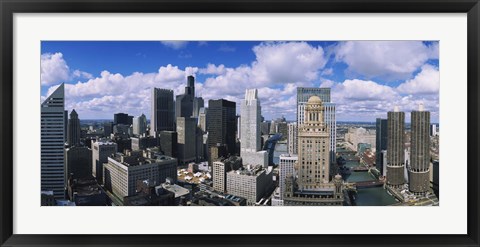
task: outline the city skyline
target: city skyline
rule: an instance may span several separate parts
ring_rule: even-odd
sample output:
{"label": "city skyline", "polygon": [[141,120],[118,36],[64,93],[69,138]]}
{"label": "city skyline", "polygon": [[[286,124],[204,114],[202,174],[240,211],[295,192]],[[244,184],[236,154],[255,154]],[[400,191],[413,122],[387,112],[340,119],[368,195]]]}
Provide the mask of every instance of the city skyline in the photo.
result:
{"label": "city skyline", "polygon": [[[263,115],[266,119],[275,119],[283,115],[289,120],[296,120],[296,87],[331,87],[332,102],[336,104],[337,121],[361,121],[374,122],[376,118],[384,118],[397,104],[401,111],[413,111],[419,103],[425,104],[425,109],[431,112],[431,123],[438,123],[439,101],[439,77],[438,42],[402,41],[290,42],[218,41],[196,42],[84,42],[42,42],[41,101],[61,83],[65,81],[65,109],[70,111],[74,108],[83,119],[110,119],[114,113],[124,112],[134,116],[144,114],[150,119],[150,96],[152,87],[172,89],[175,96],[182,94],[187,76],[195,75],[197,96],[202,96],[207,107],[209,100],[223,98],[237,103],[237,113],[246,88],[257,88]],[[411,122],[408,115],[405,122]]]}

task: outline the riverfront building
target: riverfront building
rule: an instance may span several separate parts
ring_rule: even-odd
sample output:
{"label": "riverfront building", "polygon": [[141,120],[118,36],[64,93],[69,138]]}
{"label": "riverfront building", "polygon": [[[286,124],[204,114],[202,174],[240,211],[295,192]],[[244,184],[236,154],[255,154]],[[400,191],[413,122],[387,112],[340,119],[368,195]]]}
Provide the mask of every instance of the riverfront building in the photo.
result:
{"label": "riverfront building", "polygon": [[397,188],[405,184],[404,172],[405,168],[405,136],[404,132],[405,126],[405,112],[400,112],[396,106],[393,112],[388,112],[388,117],[387,121],[388,125],[388,133],[387,156],[387,185],[392,187]]}
{"label": "riverfront building", "polygon": [[430,169],[430,136],[429,132],[430,122],[430,112],[424,110],[423,105],[420,105],[419,110],[411,112],[411,133],[410,160],[411,162],[408,167],[409,175],[409,190],[414,193],[423,195],[425,192],[429,191],[430,185],[429,181]]}
{"label": "riverfront building", "polygon": [[298,137],[298,180],[293,176],[288,176],[286,180],[284,198],[284,205],[288,205],[292,206],[299,205],[333,205],[338,206],[343,205],[344,198],[343,195],[343,181],[340,175],[335,176],[333,182],[329,182],[330,158],[330,138],[328,126],[324,122],[324,109],[322,101],[318,96],[311,96],[305,105],[304,114],[305,123],[299,126]]}
{"label": "riverfront building", "polygon": [[383,164],[382,151],[388,150],[387,149],[387,144],[388,140],[387,135],[388,131],[387,127],[388,121],[387,119],[376,118],[376,146],[375,144],[376,151],[376,168],[381,172],[379,173],[383,174]]}
{"label": "riverfront building", "polygon": [[[329,130],[330,141],[330,162],[335,163],[336,155],[335,157],[336,149],[336,107],[335,103],[331,102],[331,97],[330,88],[317,88],[297,87],[297,127],[299,128],[305,121],[305,108],[308,100],[311,96],[315,96],[319,97],[322,103],[324,110],[322,119],[327,126]],[[298,151],[293,153],[297,155]]]}

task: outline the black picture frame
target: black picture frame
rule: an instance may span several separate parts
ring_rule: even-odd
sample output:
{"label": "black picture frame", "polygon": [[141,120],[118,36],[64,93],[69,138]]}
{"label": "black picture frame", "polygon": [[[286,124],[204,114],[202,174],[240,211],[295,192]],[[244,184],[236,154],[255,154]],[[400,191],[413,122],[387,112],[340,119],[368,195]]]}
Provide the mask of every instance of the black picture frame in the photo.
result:
{"label": "black picture frame", "polygon": [[[478,0],[339,0],[335,1],[329,0],[229,0],[145,0],[141,1],[129,0],[72,0],[0,0],[1,18],[1,60],[0,73],[1,77],[0,90],[1,94],[0,125],[0,184],[1,188],[0,201],[0,246],[61,246],[66,245],[89,246],[239,246],[354,246],[358,245],[371,246],[377,245],[404,246],[414,245],[425,246],[479,246],[479,187],[478,178],[480,177],[476,155],[480,152],[478,137],[480,95],[479,86],[479,27],[480,6]],[[13,153],[13,116],[13,14],[18,13],[83,13],[87,12],[104,13],[224,13],[285,13],[289,12],[304,13],[454,13],[468,13],[468,100],[468,220],[467,225],[468,234],[464,235],[286,235],[84,235],[27,235],[13,234]]]}

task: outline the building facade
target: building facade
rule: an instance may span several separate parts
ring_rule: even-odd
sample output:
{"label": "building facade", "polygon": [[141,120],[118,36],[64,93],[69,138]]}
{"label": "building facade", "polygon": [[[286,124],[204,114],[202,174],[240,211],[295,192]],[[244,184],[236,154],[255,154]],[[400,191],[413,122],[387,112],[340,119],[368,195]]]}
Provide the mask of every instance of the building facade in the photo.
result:
{"label": "building facade", "polygon": [[304,110],[304,123],[298,127],[298,169],[297,171],[298,179],[293,176],[286,176],[285,189],[283,200],[284,204],[288,206],[311,205],[325,205],[338,206],[343,205],[344,198],[343,193],[343,181],[340,175],[335,176],[331,183],[329,179],[330,171],[330,132],[327,125],[324,121],[324,109],[322,100],[317,96],[311,96],[305,105]]}
{"label": "building facade", "polygon": [[196,139],[196,134],[197,122],[195,118],[185,117],[177,117],[177,132],[178,136],[177,155],[180,164],[186,164],[190,162],[194,162],[197,160],[196,153],[196,148],[197,144]]}
{"label": "building facade", "polygon": [[142,136],[146,133],[147,129],[147,120],[145,115],[143,114],[140,116],[134,117],[133,120],[133,135],[138,136]]}
{"label": "building facade", "polygon": [[295,177],[295,165],[298,161],[298,156],[294,155],[291,155],[281,154],[279,158],[279,186],[280,190],[279,199],[282,200],[282,205],[283,203],[283,198],[286,188],[286,179],[291,176]]}
{"label": "building facade", "polygon": [[74,146],[66,149],[65,152],[65,168],[66,172],[65,177],[68,179],[73,173],[73,178],[75,179],[91,177],[92,175],[92,150],[86,147],[78,147]]}
{"label": "building facade", "polygon": [[177,158],[178,154],[177,150],[178,146],[178,141],[177,132],[173,131],[161,131],[160,134],[160,148],[164,155],[166,155],[172,157]]}
{"label": "building facade", "polygon": [[64,84],[62,83],[54,92],[47,97],[41,105],[41,188],[42,191],[53,191],[53,195],[55,199],[65,199],[65,189],[66,185],[64,157],[65,130],[64,105]]}
{"label": "building facade", "polygon": [[387,145],[388,141],[387,134],[388,133],[387,128],[388,120],[386,119],[377,118],[376,121],[376,143],[375,147],[376,151],[376,165],[377,171],[378,169],[382,175],[383,173],[383,166],[382,151],[387,150]]}
{"label": "building facade", "polygon": [[240,125],[241,141],[240,156],[242,157],[244,165],[261,165],[267,168],[268,164],[268,156],[267,152],[261,151],[261,132],[260,128],[261,110],[260,101],[258,98],[258,93],[257,89],[246,89],[245,98],[241,103],[241,112]]}
{"label": "building facade", "polygon": [[388,125],[388,129],[387,160],[387,185],[396,188],[405,185],[404,169],[405,171],[405,136],[404,132],[405,128],[405,116],[404,112],[399,112],[397,106],[393,112],[388,112],[388,117],[387,121]]}
{"label": "building facade", "polygon": [[288,153],[291,155],[293,155],[297,153],[298,152],[297,143],[298,139],[297,134],[298,129],[297,124],[296,122],[292,123],[289,123],[288,126],[288,136],[287,140],[288,148]]}
{"label": "building facade", "polygon": [[219,145],[225,144],[227,148],[227,151],[230,155],[235,153],[236,140],[235,136],[236,130],[236,103],[234,102],[223,99],[217,100],[209,100],[209,106],[207,118],[208,124],[207,128],[208,132],[208,151],[212,147]]}
{"label": "building facade", "polygon": [[273,181],[272,176],[273,172],[264,168],[264,167],[259,165],[251,168],[246,168],[241,170],[231,171],[227,173],[227,193],[247,199],[247,205],[252,206],[263,197],[268,189],[271,188]]}
{"label": "building facade", "polygon": [[92,174],[97,180],[100,184],[103,180],[103,164],[108,162],[108,157],[109,157],[117,152],[117,143],[109,141],[98,141],[92,143]]}
{"label": "building facade", "polygon": [[80,133],[81,135],[80,121],[76,112],[74,108],[70,114],[70,118],[68,121],[67,144],[68,142],[69,146],[79,146],[80,144]]}
{"label": "building facade", "polygon": [[430,181],[429,177],[430,173],[430,136],[429,132],[430,124],[430,112],[423,109],[423,105],[420,105],[419,110],[411,112],[411,135],[410,158],[410,163],[408,166],[409,176],[409,190],[414,193],[422,195],[429,191],[430,185]]}
{"label": "building facade", "polygon": [[[297,127],[305,123],[305,107],[308,100],[311,96],[316,96],[320,98],[323,104],[324,110],[324,117],[323,122],[327,125],[329,129],[330,143],[330,159],[331,163],[335,163],[336,155],[336,108],[335,103],[331,102],[330,88],[317,88],[297,87]],[[298,151],[293,153],[297,155]]]}
{"label": "building facade", "polygon": [[157,136],[160,131],[175,131],[175,114],[174,95],[173,90],[157,88],[152,88],[151,101],[151,108],[150,131],[150,136]]}

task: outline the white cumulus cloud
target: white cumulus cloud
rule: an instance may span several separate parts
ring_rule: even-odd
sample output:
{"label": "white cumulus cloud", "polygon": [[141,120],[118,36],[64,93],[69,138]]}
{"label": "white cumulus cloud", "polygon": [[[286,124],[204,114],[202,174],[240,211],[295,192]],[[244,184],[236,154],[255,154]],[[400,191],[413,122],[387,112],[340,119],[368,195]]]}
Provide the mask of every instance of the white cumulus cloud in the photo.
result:
{"label": "white cumulus cloud", "polygon": [[66,62],[63,58],[63,53],[46,53],[41,55],[41,85],[47,86],[63,82],[69,80],[70,76],[70,71],[68,66]]}
{"label": "white cumulus cloud", "polygon": [[413,94],[438,94],[440,86],[440,77],[439,73],[438,68],[430,64],[426,64],[422,66],[421,70],[414,78],[403,83],[398,86],[397,90],[402,93]]}
{"label": "white cumulus cloud", "polygon": [[347,72],[363,76],[369,79],[374,78],[380,78],[388,80],[402,80],[410,78],[413,73],[430,59],[438,59],[438,43],[434,43],[427,45],[420,41],[349,41],[340,43],[336,48],[335,53],[335,60],[346,63],[348,66]]}

